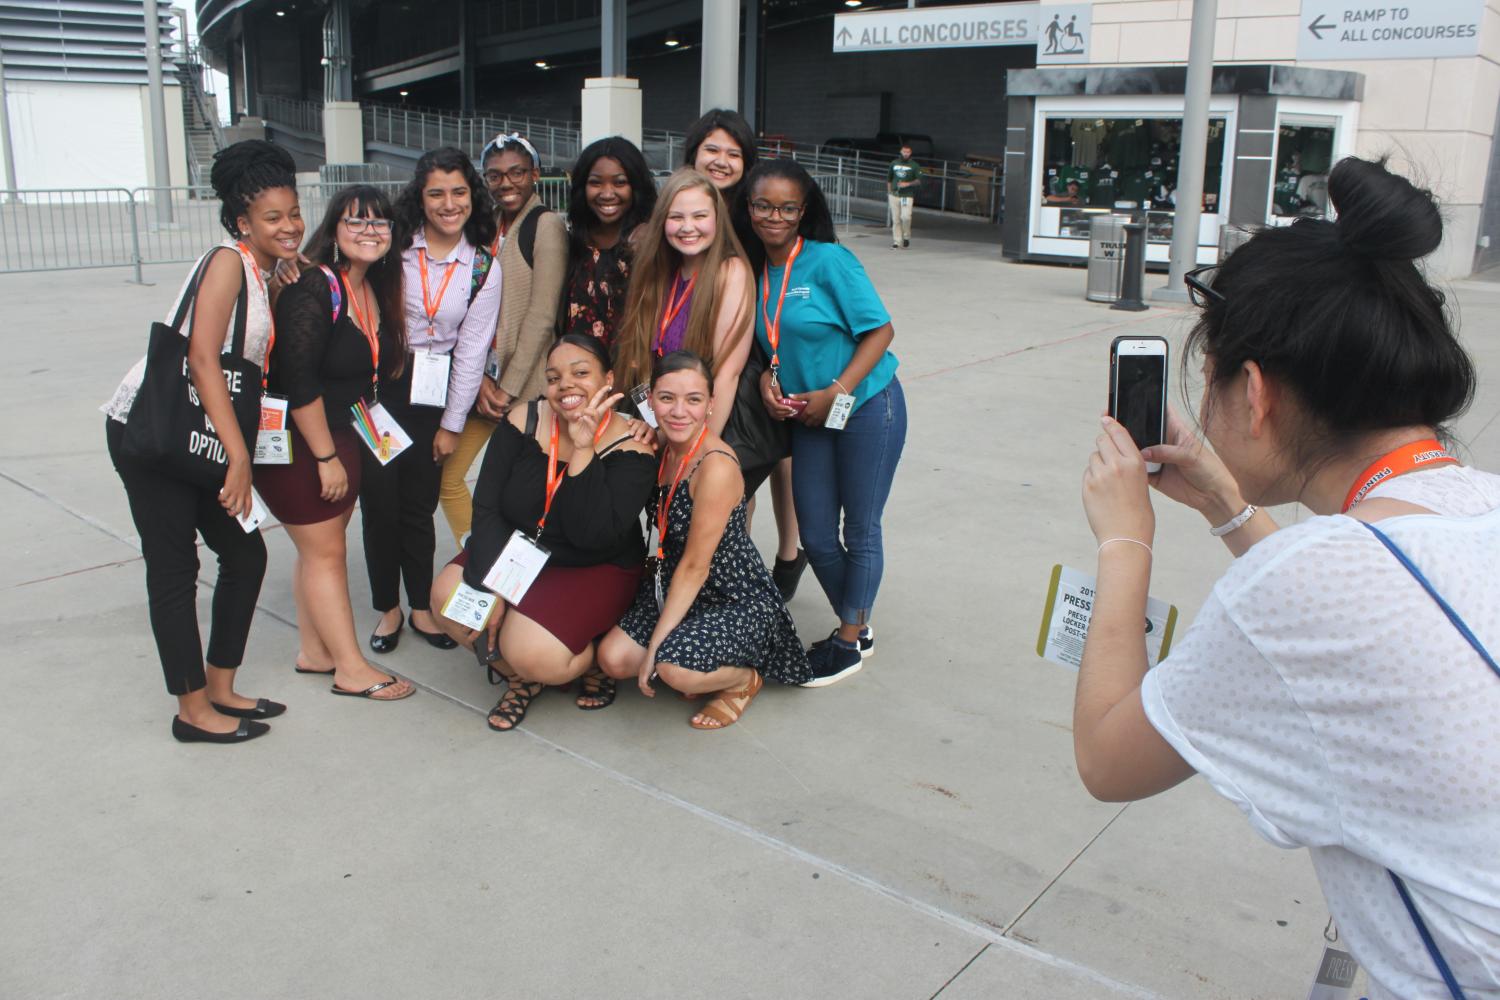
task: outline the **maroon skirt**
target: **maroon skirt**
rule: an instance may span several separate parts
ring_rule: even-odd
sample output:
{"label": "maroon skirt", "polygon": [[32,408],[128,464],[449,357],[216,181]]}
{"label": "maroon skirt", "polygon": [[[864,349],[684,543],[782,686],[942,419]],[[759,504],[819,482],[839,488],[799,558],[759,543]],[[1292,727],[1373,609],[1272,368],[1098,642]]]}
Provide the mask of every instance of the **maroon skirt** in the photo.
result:
{"label": "maroon skirt", "polygon": [[322,499],[319,465],[309,446],[292,421],[291,434],[293,462],[285,465],[256,465],[253,471],[253,483],[272,515],[284,524],[299,525],[317,524],[342,515],[353,507],[358,497],[361,478],[361,445],[353,429],[348,427],[334,429],[331,433],[336,452],[348,479],[348,489],[343,499],[331,503]]}
{"label": "maroon skirt", "polygon": [[[545,566],[514,610],[542,626],[576,655],[617,624],[632,602],[639,584],[641,567],[623,568],[610,563],[585,567]],[[467,566],[466,550],[451,560],[450,565]]]}

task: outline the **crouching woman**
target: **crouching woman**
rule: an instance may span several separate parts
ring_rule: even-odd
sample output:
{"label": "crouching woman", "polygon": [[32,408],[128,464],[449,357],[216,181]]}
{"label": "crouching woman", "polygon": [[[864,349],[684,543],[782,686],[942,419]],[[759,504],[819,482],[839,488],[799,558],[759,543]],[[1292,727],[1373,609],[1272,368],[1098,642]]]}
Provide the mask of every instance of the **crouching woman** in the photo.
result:
{"label": "crouching woman", "polygon": [[709,429],[713,383],[707,364],[691,352],[677,350],[656,361],[651,390],[652,406],[665,439],[652,514],[659,534],[654,569],[643,576],[634,604],[599,646],[601,669],[614,679],[637,678],[642,693],[653,697],[653,675],[686,696],[710,694],[716,697],[689,721],[695,729],[719,729],[736,722],[767,679],[797,685],[811,678],[809,665],[791,618],[764,563],[747,533],[743,478],[733,451]]}
{"label": "crouching woman", "polygon": [[[433,607],[443,607],[460,583],[486,591],[485,578],[519,532],[548,552],[542,569],[515,605],[499,602],[482,633],[470,630],[441,615],[438,621],[453,639],[471,648],[507,682],[507,689],[489,714],[489,727],[500,732],[516,728],[545,685],[567,685],[593,668],[595,640],[620,618],[635,593],[645,553],[640,516],[650,497],[655,462],[649,448],[633,440],[625,419],[611,410],[624,394],[614,393],[612,372],[601,342],[589,336],[568,333],[554,344],[546,360],[544,398],[511,409],[490,438],[475,489],[472,531],[464,551],[438,577],[433,586]],[[613,701],[614,683],[595,672],[586,681],[579,708],[601,708]]]}

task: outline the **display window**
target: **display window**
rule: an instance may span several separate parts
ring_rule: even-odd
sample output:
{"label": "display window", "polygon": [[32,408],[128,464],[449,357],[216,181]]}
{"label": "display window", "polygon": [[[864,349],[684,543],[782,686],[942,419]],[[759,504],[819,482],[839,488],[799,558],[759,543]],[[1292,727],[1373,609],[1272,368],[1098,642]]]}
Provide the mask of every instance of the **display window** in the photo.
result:
{"label": "display window", "polygon": [[1337,142],[1337,122],[1334,118],[1292,117],[1281,118],[1277,132],[1270,214],[1273,219],[1287,220],[1302,217],[1325,218],[1329,211],[1327,177],[1336,158]]}
{"label": "display window", "polygon": [[[1044,174],[1039,196],[1042,206],[1069,209],[1127,209],[1169,214],[1175,213],[1182,123],[1180,118],[1128,116],[1046,117],[1043,123],[1042,155]],[[1222,182],[1226,125],[1225,117],[1210,118],[1202,211],[1217,213]],[[1170,231],[1170,220],[1153,220],[1156,229]],[[1084,218],[1066,212],[1069,218]]]}

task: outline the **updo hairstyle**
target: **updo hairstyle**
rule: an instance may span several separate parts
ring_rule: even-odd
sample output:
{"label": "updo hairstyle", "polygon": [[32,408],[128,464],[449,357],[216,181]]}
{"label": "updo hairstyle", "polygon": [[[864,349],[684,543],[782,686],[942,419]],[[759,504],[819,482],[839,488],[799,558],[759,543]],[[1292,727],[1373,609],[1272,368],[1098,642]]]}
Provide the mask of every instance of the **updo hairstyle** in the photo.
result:
{"label": "updo hairstyle", "polygon": [[241,140],[215,153],[210,174],[210,184],[221,202],[220,221],[231,237],[241,236],[237,220],[248,213],[249,206],[260,193],[268,189],[287,188],[296,191],[295,162],[286,150],[266,140]]}

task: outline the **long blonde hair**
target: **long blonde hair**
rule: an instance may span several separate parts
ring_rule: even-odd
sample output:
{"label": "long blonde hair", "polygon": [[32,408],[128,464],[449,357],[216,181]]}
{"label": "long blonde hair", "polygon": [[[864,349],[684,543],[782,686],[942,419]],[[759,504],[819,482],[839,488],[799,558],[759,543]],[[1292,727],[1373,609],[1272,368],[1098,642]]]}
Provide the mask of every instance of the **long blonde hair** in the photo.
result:
{"label": "long blonde hair", "polygon": [[[689,313],[683,348],[701,356],[715,374],[726,355],[748,334],[753,318],[753,279],[746,282],[739,302],[721,302],[722,264],[737,257],[749,267],[747,257],[735,234],[728,209],[721,195],[706,176],[691,168],[678,169],[664,185],[649,222],[642,229],[634,251],[632,271],[615,346],[615,370],[622,385],[635,385],[649,380],[652,369],[652,354],[665,299],[682,264],[681,255],[665,240],[665,222],[675,198],[685,191],[696,189],[708,194],[715,213],[715,235],[702,256],[702,262]],[[735,326],[721,350],[715,351],[714,322],[720,308],[734,308]]]}

